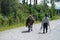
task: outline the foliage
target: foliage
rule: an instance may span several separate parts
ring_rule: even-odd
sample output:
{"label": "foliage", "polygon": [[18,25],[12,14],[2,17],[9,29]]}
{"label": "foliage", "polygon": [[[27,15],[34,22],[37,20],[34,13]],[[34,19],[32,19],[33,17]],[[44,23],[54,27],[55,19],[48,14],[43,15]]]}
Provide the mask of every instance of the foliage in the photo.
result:
{"label": "foliage", "polygon": [[29,16],[27,15],[31,15],[30,14],[34,16],[36,22],[37,20],[38,22],[43,20],[42,19],[47,12],[48,15],[51,19],[55,19],[55,16],[57,16],[53,14],[55,14],[54,10],[55,12],[54,5],[50,8],[46,5],[48,4],[40,5],[30,5],[32,4],[28,5],[27,4],[26,2],[25,4],[25,0],[23,0],[23,4],[19,3],[19,0],[18,1],[16,0],[4,0],[0,1],[1,2],[0,6],[1,4],[0,11],[0,27],[6,26],[7,24],[8,27],[14,25],[20,24],[21,26],[24,22],[25,24],[26,18]]}

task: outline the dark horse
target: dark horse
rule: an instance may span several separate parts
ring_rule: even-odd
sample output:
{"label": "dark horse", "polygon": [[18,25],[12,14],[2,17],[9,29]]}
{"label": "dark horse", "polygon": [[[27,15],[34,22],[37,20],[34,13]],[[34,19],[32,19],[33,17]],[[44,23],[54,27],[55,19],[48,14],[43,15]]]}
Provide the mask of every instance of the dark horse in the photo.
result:
{"label": "dark horse", "polygon": [[32,32],[32,28],[34,21],[34,20],[33,16],[29,15],[26,21],[26,27],[28,27],[28,31],[29,33],[31,29]]}

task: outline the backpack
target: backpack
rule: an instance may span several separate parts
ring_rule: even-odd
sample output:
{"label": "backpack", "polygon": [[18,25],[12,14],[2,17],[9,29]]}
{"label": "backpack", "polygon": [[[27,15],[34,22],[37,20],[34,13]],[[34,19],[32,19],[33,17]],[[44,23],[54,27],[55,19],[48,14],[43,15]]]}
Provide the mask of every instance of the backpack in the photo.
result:
{"label": "backpack", "polygon": [[48,17],[44,17],[43,22],[44,23],[48,23]]}

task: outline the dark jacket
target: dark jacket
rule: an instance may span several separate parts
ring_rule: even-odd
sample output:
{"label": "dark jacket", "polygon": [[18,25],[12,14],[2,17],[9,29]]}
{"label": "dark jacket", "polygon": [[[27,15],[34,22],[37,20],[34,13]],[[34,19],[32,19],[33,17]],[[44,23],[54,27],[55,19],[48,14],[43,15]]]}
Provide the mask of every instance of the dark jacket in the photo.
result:
{"label": "dark jacket", "polygon": [[26,20],[26,26],[31,25],[33,25],[34,21],[34,19],[31,15],[31,17],[28,17]]}

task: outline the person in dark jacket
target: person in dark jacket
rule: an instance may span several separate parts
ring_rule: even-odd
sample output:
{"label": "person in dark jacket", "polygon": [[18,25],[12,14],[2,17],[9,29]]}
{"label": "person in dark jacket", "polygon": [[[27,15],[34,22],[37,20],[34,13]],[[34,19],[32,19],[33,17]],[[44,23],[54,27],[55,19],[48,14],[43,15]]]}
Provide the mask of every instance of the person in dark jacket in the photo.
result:
{"label": "person in dark jacket", "polygon": [[34,19],[32,15],[29,15],[26,20],[26,27],[28,27],[28,31],[29,33],[31,29],[32,32],[32,28],[34,21]]}

